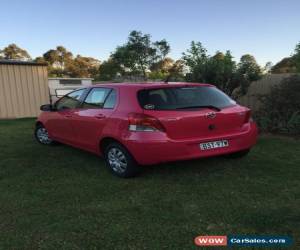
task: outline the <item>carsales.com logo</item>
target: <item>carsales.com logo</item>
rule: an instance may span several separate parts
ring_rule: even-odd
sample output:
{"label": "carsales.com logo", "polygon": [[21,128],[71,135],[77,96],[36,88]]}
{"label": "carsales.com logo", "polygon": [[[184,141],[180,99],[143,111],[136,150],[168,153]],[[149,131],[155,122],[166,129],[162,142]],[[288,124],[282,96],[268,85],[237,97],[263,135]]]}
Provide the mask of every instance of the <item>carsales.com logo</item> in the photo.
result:
{"label": "carsales.com logo", "polygon": [[227,246],[227,236],[197,236],[194,241],[196,245],[201,246]]}
{"label": "carsales.com logo", "polygon": [[199,236],[194,239],[195,244],[198,246],[229,246],[227,247],[236,246],[263,246],[267,247],[276,246],[282,246],[284,247],[293,245],[293,241],[292,237],[288,236],[273,236],[267,235],[263,236],[249,235],[230,235],[228,236]]}

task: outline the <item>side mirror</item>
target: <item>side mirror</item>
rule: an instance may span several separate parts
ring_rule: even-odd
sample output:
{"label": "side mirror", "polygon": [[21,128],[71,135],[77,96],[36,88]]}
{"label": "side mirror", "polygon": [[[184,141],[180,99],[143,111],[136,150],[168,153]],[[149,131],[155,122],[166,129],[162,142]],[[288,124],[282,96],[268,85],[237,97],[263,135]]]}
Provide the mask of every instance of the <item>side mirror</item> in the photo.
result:
{"label": "side mirror", "polygon": [[50,104],[45,104],[41,106],[40,105],[40,110],[43,111],[53,111],[54,109],[54,107]]}

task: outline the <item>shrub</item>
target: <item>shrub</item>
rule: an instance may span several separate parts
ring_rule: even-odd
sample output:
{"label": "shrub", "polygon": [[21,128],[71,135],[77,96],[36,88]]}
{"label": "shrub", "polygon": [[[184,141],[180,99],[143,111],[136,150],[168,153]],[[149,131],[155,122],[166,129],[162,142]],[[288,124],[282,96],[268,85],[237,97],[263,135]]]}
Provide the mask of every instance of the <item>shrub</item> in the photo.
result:
{"label": "shrub", "polygon": [[294,134],[300,135],[300,75],[294,75],[291,77],[283,80],[283,82],[279,85],[272,87],[270,93],[266,95],[260,96],[261,106],[255,117],[261,130],[265,132],[272,132]]}

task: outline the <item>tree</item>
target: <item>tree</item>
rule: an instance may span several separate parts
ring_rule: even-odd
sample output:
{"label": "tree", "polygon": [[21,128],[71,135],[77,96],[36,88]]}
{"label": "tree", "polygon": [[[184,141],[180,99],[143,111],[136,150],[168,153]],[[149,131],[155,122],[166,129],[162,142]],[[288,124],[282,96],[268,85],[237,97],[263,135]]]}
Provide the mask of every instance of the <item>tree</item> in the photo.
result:
{"label": "tree", "polygon": [[100,65],[100,61],[94,58],[90,57],[84,57],[79,55],[78,54],[74,60],[69,62],[67,71],[69,72],[69,76],[74,77],[78,77],[82,78],[85,77],[96,78],[98,73],[98,70]]}
{"label": "tree", "polygon": [[293,57],[287,57],[285,58],[284,58],[276,64],[271,68],[271,73],[275,74],[286,73],[292,73],[296,72],[296,68],[295,61],[291,58]]}
{"label": "tree", "polygon": [[184,67],[184,63],[182,60],[178,60],[174,61],[174,60],[168,57],[165,58],[152,64],[150,67],[151,72],[149,74],[149,78],[151,79],[155,79],[173,81],[180,81],[184,79],[184,72],[183,74]]}
{"label": "tree", "polygon": [[108,59],[101,64],[99,68],[99,72],[98,79],[103,81],[114,80],[118,75],[122,75],[124,73],[122,69],[118,63],[111,58]]}
{"label": "tree", "polygon": [[31,57],[27,51],[19,47],[16,44],[12,43],[14,44],[10,44],[2,50],[0,50],[0,58],[4,59],[13,60],[30,60],[31,58]]}
{"label": "tree", "polygon": [[205,82],[207,77],[207,65],[209,58],[207,54],[207,50],[203,47],[201,43],[199,42],[192,41],[191,44],[190,49],[188,49],[186,53],[183,53],[183,60],[189,69],[189,73],[186,76],[186,77],[188,81],[197,82]]}
{"label": "tree", "polygon": [[270,61],[266,63],[263,69],[263,72],[266,74],[270,74],[272,70],[273,65],[272,62],[271,63]]}
{"label": "tree", "polygon": [[49,50],[45,53],[43,55],[44,60],[48,63],[48,67],[49,75],[54,76],[62,77],[68,75],[69,75],[68,68],[73,62],[73,54],[67,50],[67,49],[62,46],[57,46],[56,49],[51,49]]}
{"label": "tree", "polygon": [[209,81],[213,83],[225,92],[229,94],[233,93],[232,92],[237,86],[235,79],[236,65],[235,61],[233,61],[233,56],[232,56],[230,51],[229,50],[224,54],[221,52],[217,51],[217,52],[214,56],[209,59],[208,64],[208,74],[207,79],[208,77]]}
{"label": "tree", "polygon": [[172,67],[168,69],[168,80],[173,81],[183,81],[184,79],[184,70],[185,68],[184,61],[179,59],[180,60],[176,60],[173,64]]}
{"label": "tree", "polygon": [[233,60],[230,50],[225,53],[219,52],[218,50],[214,56],[209,56],[206,49],[205,49],[200,42],[195,42],[193,41],[189,50],[185,53],[183,53],[183,60],[188,68],[189,72],[186,76],[186,80],[194,82],[206,82],[214,84],[221,89],[230,95],[235,87],[234,80],[235,76],[236,64]]}
{"label": "tree", "polygon": [[253,56],[249,54],[246,54],[241,57],[240,61],[237,66],[237,76],[240,82],[241,88],[241,92],[242,94],[246,94],[248,88],[252,81],[256,81],[262,77],[262,70],[255,60],[254,56]]}
{"label": "tree", "polygon": [[262,71],[260,67],[257,63],[255,57],[249,54],[246,54],[242,56],[238,65],[238,72],[241,74],[246,75],[247,79],[251,80],[249,81],[254,81],[260,79],[261,75],[262,75]]}
{"label": "tree", "polygon": [[300,73],[300,42],[297,43],[294,50],[294,54],[290,57],[283,58],[283,59],[276,64],[271,68],[271,73]]}
{"label": "tree", "polygon": [[47,61],[43,58],[45,57],[36,57],[34,60],[34,62],[39,63],[45,63],[46,65]]}
{"label": "tree", "polygon": [[295,63],[296,72],[300,73],[300,43],[299,41],[295,48],[293,57],[294,65]]}
{"label": "tree", "polygon": [[157,62],[154,62],[151,66],[150,64],[149,70],[150,68],[151,72],[160,71],[164,73],[167,73],[172,66],[173,66],[174,62],[175,61],[171,58],[167,57]]}
{"label": "tree", "polygon": [[117,47],[116,51],[111,56],[112,60],[119,65],[119,66],[125,74],[134,75],[142,75],[147,79],[147,73],[151,65],[160,60],[164,59],[169,52],[170,48],[169,44],[164,40],[152,42],[149,34],[142,34],[142,32],[136,31],[132,31],[129,35],[127,43],[122,46]]}

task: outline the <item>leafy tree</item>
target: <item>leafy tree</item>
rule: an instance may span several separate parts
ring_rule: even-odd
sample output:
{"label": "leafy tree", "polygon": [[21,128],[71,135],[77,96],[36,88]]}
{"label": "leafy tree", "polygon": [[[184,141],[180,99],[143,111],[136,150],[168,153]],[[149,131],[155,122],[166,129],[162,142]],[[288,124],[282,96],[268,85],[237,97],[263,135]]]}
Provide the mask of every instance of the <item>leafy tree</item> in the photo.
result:
{"label": "leafy tree", "polygon": [[69,72],[69,76],[74,77],[81,77],[79,78],[87,77],[96,78],[98,73],[98,69],[100,65],[100,61],[94,58],[90,57],[84,57],[79,55],[78,54],[74,60],[69,62],[67,71]]}
{"label": "leafy tree", "polygon": [[200,42],[197,43],[193,41],[189,50],[185,53],[183,53],[183,59],[189,70],[189,72],[186,76],[186,80],[194,82],[205,82],[212,83],[230,95],[235,87],[234,80],[235,76],[236,64],[233,60],[232,54],[228,51],[224,54],[218,50],[214,56],[209,56],[206,49],[202,45]]}
{"label": "leafy tree", "polygon": [[183,81],[184,79],[184,77],[185,65],[183,60],[176,60],[173,64],[171,68],[168,69],[168,76],[167,80],[174,81]]}
{"label": "leafy tree", "polygon": [[67,76],[69,75],[68,68],[73,62],[73,54],[67,50],[67,49],[62,46],[57,46],[56,49],[51,49],[49,50],[45,53],[43,55],[44,60],[48,63],[48,67],[49,75],[52,76],[56,76],[60,77]]}
{"label": "leafy tree", "polygon": [[149,68],[151,72],[147,76],[151,79],[156,79],[165,80],[167,77],[171,68],[172,68],[175,62],[174,61],[174,60],[168,57],[167,57],[163,59],[158,61],[158,62],[153,63]]}
{"label": "leafy tree", "polygon": [[188,81],[197,82],[205,82],[207,77],[207,72],[209,57],[207,54],[207,50],[204,48],[200,42],[195,43],[197,42],[192,41],[191,44],[190,49],[188,49],[186,53],[183,53],[183,59],[185,63],[189,69],[189,73],[186,76],[186,77]]}
{"label": "leafy tree", "polygon": [[171,58],[167,57],[159,61],[152,64],[149,68],[151,71],[151,72],[160,71],[164,73],[167,73],[173,65],[174,64],[174,60]]}
{"label": "leafy tree", "polygon": [[242,95],[246,93],[248,88],[252,81],[256,81],[262,77],[262,70],[255,60],[254,56],[247,54],[246,54],[241,57],[240,61],[237,66],[237,75],[240,82]]}
{"label": "leafy tree", "polygon": [[294,54],[290,57],[283,58],[283,59],[272,67],[271,72],[272,73],[300,73],[300,42],[297,43],[294,50]]}
{"label": "leafy tree", "polygon": [[296,68],[295,61],[291,58],[293,57],[288,57],[284,58],[279,62],[272,67],[271,69],[271,73],[275,74],[286,73],[292,73],[296,72]]}
{"label": "leafy tree", "polygon": [[0,50],[0,58],[5,59],[14,60],[12,59],[19,60],[30,60],[31,58],[31,57],[27,51],[19,47],[16,44],[12,43],[14,44],[10,44],[2,50]]}
{"label": "leafy tree", "polygon": [[105,81],[112,80],[116,78],[116,76],[124,74],[123,70],[120,66],[114,59],[110,58],[109,59],[105,61],[100,65],[99,70],[99,74],[98,79],[101,80]]}
{"label": "leafy tree", "polygon": [[184,63],[182,60],[178,60],[174,61],[174,60],[168,57],[165,58],[151,65],[150,68],[151,72],[148,75],[150,79],[156,79],[167,81],[180,81],[184,80]]}
{"label": "leafy tree", "polygon": [[300,41],[296,46],[294,51],[293,60],[296,68],[296,72],[299,73],[300,73]]}
{"label": "leafy tree", "polygon": [[225,92],[229,94],[233,91],[233,89],[237,87],[237,83],[235,80],[236,64],[234,60],[233,62],[233,56],[232,56],[230,51],[226,51],[225,55],[223,53],[218,51],[214,56],[209,59],[208,68],[208,73],[209,71],[208,77],[209,81],[213,83]]}
{"label": "leafy tree", "polygon": [[147,73],[151,65],[160,60],[164,59],[169,52],[170,48],[169,44],[164,40],[152,42],[149,34],[143,34],[138,31],[132,31],[129,35],[127,43],[122,46],[117,47],[116,51],[111,56],[113,61],[118,64],[121,69],[122,67],[122,72],[129,75],[138,75],[142,74],[147,79]]}
{"label": "leafy tree", "polygon": [[36,57],[34,60],[34,62],[39,63],[47,63],[47,61],[43,58],[45,57]]}
{"label": "leafy tree", "polygon": [[270,74],[273,66],[272,61],[271,63],[270,61],[266,63],[263,69],[263,72],[266,74]]}
{"label": "leafy tree", "polygon": [[238,72],[241,74],[246,75],[249,80],[252,81],[258,80],[261,76],[262,75],[262,71],[260,67],[257,63],[254,57],[255,56],[253,56],[249,54],[246,54],[242,56],[238,65]]}

